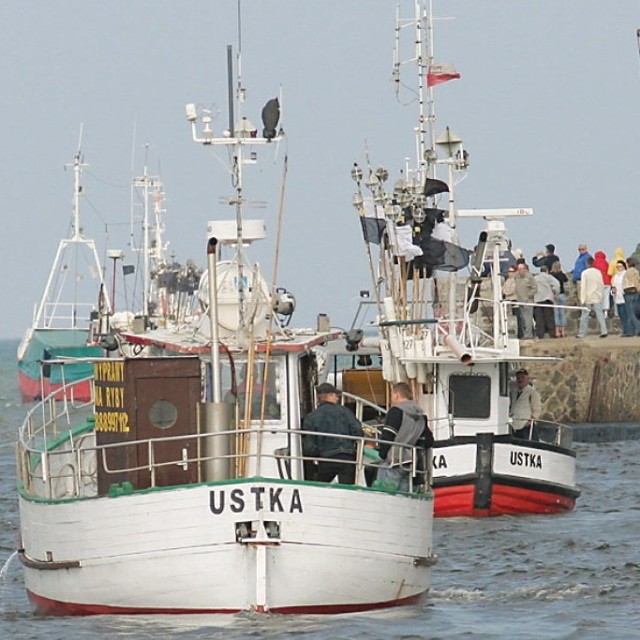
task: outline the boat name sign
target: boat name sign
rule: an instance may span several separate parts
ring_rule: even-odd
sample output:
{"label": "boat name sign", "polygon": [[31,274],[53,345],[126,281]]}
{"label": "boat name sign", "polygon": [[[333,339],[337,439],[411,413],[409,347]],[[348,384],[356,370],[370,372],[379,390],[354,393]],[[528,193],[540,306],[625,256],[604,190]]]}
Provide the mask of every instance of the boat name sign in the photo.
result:
{"label": "boat name sign", "polygon": [[245,509],[259,511],[298,513],[303,513],[303,508],[299,490],[295,488],[289,493],[283,495],[283,487],[272,487],[254,486],[247,490],[240,488],[236,488],[229,491],[223,490],[210,490],[210,509],[213,514],[219,515],[228,510],[234,513],[243,513]]}

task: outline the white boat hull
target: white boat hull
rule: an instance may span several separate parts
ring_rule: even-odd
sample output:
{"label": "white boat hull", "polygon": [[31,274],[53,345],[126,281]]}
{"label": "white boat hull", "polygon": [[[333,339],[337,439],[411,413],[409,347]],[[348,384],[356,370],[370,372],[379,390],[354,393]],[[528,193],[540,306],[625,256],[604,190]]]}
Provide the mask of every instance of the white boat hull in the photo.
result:
{"label": "white boat hull", "polygon": [[[293,613],[354,611],[416,602],[428,591],[432,560],[431,535],[432,503],[431,496],[391,494],[368,489],[273,480],[246,480],[161,490],[116,497],[53,503],[20,500],[26,587],[38,612],[51,614],[134,613],[210,613],[248,610]],[[242,523],[249,523],[256,536],[242,536]]]}

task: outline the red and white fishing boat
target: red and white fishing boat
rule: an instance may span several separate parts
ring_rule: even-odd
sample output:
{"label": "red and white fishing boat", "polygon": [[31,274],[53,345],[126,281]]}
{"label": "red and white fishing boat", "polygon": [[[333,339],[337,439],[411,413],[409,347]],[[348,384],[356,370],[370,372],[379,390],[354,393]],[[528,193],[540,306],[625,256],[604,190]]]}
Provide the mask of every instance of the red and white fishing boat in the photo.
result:
{"label": "red and white fishing boat", "polygon": [[[333,613],[365,610],[416,603],[428,593],[433,562],[432,543],[433,497],[427,475],[413,468],[419,480],[405,493],[366,486],[364,470],[368,438],[356,438],[355,485],[313,482],[304,471],[316,461],[303,457],[301,419],[314,405],[315,385],[324,379],[327,345],[342,338],[322,322],[315,328],[297,330],[288,325],[296,303],[292,295],[266,280],[259,267],[247,259],[248,246],[266,236],[266,222],[244,218],[244,173],[261,152],[275,151],[281,136],[278,100],[272,99],[264,106],[262,136],[243,114],[238,100],[226,131],[215,131],[210,117],[187,105],[194,140],[213,151],[228,151],[234,194],[228,200],[235,214],[231,220],[211,220],[207,230],[207,273],[199,293],[207,311],[187,324],[119,334],[126,357],[117,349],[94,361],[93,401],[74,407],[62,397],[50,399],[30,412],[19,433],[18,460],[22,560],[28,594],[38,612],[57,615],[127,613],[232,613],[243,611],[294,613]],[[353,398],[356,415],[361,415],[363,403]],[[246,95],[238,78],[237,99]],[[228,48],[230,75],[234,56]]]}
{"label": "red and white fishing boat", "polygon": [[[432,47],[432,17],[419,0],[415,2],[417,82],[417,163],[411,167],[408,161],[395,185],[387,188],[387,169],[355,166],[351,174],[358,186],[353,202],[360,216],[373,280],[372,301],[376,304],[381,366],[341,371],[344,390],[360,389],[371,401],[384,407],[389,383],[408,381],[427,416],[435,437],[433,453],[433,478],[436,516],[486,516],[533,513],[559,513],[573,509],[579,493],[575,478],[576,457],[569,426],[539,422],[540,440],[515,438],[511,424],[509,392],[515,370],[534,358],[523,356],[510,320],[513,311],[502,294],[501,262],[510,247],[505,220],[531,216],[531,208],[458,210],[454,188],[468,168],[468,157],[460,138],[448,128],[436,138],[433,94],[436,84],[459,77],[451,65],[435,65]],[[458,246],[457,223],[473,217],[487,221],[473,253]],[[401,58],[396,54],[396,87],[408,86],[399,81]],[[446,180],[437,179],[437,169],[446,168]],[[408,23],[398,22],[397,36]],[[438,208],[438,198],[445,198],[444,208]]]}
{"label": "red and white fishing boat", "polygon": [[[106,313],[108,309],[108,297],[104,289],[103,270],[99,260],[94,240],[85,236],[80,220],[80,204],[83,193],[81,178],[85,165],[79,149],[73,161],[74,187],[70,237],[60,240],[41,300],[36,307],[32,324],[25,333],[17,350],[19,390],[24,403],[44,398],[68,383],[84,379],[91,373],[91,367],[84,359],[101,354],[101,350],[91,341],[91,329],[98,317],[98,306],[101,299]],[[84,402],[90,398],[90,386],[86,381],[74,387],[75,398]],[[59,362],[64,357],[69,361],[64,366]]]}

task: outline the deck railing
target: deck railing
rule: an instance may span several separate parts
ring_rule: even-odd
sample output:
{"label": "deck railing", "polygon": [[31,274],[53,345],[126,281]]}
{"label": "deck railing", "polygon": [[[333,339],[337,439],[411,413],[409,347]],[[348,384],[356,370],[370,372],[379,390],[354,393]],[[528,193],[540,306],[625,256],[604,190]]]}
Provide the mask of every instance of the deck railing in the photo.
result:
{"label": "deck railing", "polygon": [[[264,474],[284,479],[309,479],[309,475],[292,473],[293,467],[304,468],[307,472],[317,464],[337,460],[302,454],[302,439],[295,447],[300,453],[296,453],[285,447],[269,451],[257,446],[258,453],[240,447],[225,454],[210,455],[206,452],[218,450],[214,439],[221,438],[236,443],[246,441],[249,435],[253,438],[269,437],[280,433],[290,437],[319,436],[352,441],[355,449],[354,460],[339,461],[355,466],[356,486],[393,491],[395,487],[375,485],[375,474],[382,461],[374,459],[377,436],[340,436],[274,426],[244,428],[208,433],[199,433],[160,437],[97,445],[92,437],[90,418],[93,414],[91,403],[75,404],[58,391],[47,398],[29,412],[20,431],[18,445],[19,476],[22,490],[32,497],[49,500],[98,496],[98,467],[103,477],[113,477],[115,486],[122,484],[121,478],[147,472],[149,481],[143,488],[157,488],[162,469],[169,467],[197,465],[197,482],[209,481],[205,470],[212,464],[227,461],[230,469],[229,478],[244,477],[233,470],[247,468],[255,460],[254,469],[261,469],[269,459],[277,473]],[[421,449],[407,445],[396,445],[408,451],[403,457],[410,461],[405,465],[410,492],[426,490],[430,483],[430,464]],[[128,455],[112,455],[141,449],[146,451],[145,464],[115,466],[113,459],[128,460]],[[176,455],[168,459],[166,451],[173,441]],[[360,407],[371,404],[361,399]],[[161,447],[163,454],[162,460],[158,452]]]}

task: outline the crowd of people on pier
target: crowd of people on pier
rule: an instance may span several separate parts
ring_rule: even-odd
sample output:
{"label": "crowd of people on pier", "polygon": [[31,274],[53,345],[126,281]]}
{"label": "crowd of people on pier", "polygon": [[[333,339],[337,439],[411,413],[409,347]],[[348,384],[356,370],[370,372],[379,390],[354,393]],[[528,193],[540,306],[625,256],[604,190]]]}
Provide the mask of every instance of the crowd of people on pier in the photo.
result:
{"label": "crowd of people on pier", "polygon": [[[547,244],[544,250],[533,256],[530,265],[520,251],[506,251],[501,260],[501,274],[504,278],[503,297],[509,302],[517,323],[517,334],[520,339],[562,338],[567,336],[567,311],[572,307],[580,307],[580,315],[576,338],[585,338],[591,319],[595,319],[601,339],[609,335],[606,319],[618,317],[621,335],[627,337],[640,336],[640,243],[632,255],[626,257],[622,248],[615,248],[613,259],[608,260],[605,251],[597,250],[592,256],[586,244],[582,243],[577,246],[578,254],[571,270],[564,269],[553,244]],[[575,295],[569,298],[569,290],[575,291]],[[538,273],[532,273],[532,268],[536,268]]]}

